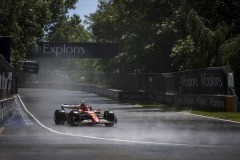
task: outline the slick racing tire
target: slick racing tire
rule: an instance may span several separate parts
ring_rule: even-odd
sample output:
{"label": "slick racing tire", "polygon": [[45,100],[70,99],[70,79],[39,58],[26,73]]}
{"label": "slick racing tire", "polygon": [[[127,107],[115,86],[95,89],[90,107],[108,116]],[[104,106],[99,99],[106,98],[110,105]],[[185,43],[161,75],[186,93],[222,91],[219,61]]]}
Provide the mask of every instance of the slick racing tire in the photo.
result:
{"label": "slick racing tire", "polygon": [[106,123],[105,126],[107,127],[111,127],[115,124],[113,123]]}
{"label": "slick racing tire", "polygon": [[104,116],[102,117],[111,123],[106,123],[105,126],[110,127],[112,127],[116,122],[117,124],[117,119],[114,113],[115,112],[109,111],[104,111]]}
{"label": "slick racing tire", "polygon": [[65,111],[61,110],[56,110],[54,116],[54,120],[56,125],[64,125],[66,120],[65,113]]}
{"label": "slick racing tire", "polygon": [[80,119],[79,120],[79,115],[77,114],[72,111],[71,113],[70,111],[70,125],[73,126],[78,126]]}

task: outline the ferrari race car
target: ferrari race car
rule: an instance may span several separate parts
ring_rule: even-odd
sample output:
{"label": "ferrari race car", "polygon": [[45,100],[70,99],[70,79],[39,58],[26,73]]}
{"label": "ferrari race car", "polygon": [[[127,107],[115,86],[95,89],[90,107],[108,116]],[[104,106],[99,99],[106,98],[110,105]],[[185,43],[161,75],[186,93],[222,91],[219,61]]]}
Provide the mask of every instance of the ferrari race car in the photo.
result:
{"label": "ferrari race car", "polygon": [[[76,126],[86,124],[90,124],[88,125],[95,124],[105,124],[105,126],[110,127],[117,123],[117,119],[114,113],[114,112],[107,110],[103,111],[103,113],[98,109],[92,109],[92,107],[87,105],[76,105],[66,104],[62,104],[61,109],[57,110],[55,110],[54,119],[56,125],[59,125],[70,124],[70,126]],[[71,112],[66,112],[65,110],[66,108],[71,110],[69,111]]]}

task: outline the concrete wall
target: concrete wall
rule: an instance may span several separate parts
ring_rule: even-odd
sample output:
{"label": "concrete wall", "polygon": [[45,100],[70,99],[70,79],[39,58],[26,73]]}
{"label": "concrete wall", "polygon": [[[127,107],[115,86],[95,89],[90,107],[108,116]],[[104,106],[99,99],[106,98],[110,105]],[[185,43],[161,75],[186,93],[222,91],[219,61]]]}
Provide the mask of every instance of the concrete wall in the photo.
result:
{"label": "concrete wall", "polygon": [[0,126],[3,125],[4,121],[9,117],[11,116],[14,108],[16,104],[15,103],[14,98],[8,98],[10,99],[6,99],[0,100],[0,116],[1,114]]}
{"label": "concrete wall", "polygon": [[142,91],[136,92],[128,92],[119,90],[115,90],[96,86],[91,85],[77,84],[60,84],[52,83],[26,83],[25,82],[24,87],[29,88],[47,88],[62,89],[75,90],[79,90],[87,92],[95,93],[102,96],[107,97],[114,100],[148,100],[155,101],[166,104],[182,106],[191,106],[195,107],[202,108],[212,109],[220,111],[227,111],[231,112],[235,111],[236,112],[240,110],[237,107],[237,101],[235,96],[229,95],[216,95],[194,94],[165,94],[157,92],[146,92]]}

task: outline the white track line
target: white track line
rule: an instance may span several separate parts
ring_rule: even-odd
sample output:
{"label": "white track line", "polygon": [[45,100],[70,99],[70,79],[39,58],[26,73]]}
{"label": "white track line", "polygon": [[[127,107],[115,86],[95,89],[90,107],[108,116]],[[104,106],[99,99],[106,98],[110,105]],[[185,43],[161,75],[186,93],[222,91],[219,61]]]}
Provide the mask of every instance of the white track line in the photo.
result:
{"label": "white track line", "polygon": [[44,125],[30,112],[28,110],[22,101],[19,95],[17,95],[25,111],[41,126],[47,130],[48,130],[54,133],[62,135],[77,137],[82,138],[87,138],[91,139],[104,140],[118,142],[134,143],[139,144],[149,144],[160,145],[173,146],[177,146],[194,147],[200,147],[216,148],[221,148],[232,147],[230,146],[218,146],[212,145],[190,144],[172,143],[164,143],[156,142],[140,141],[126,140],[120,139],[116,139],[106,138],[90,136],[78,135],[73,134],[69,133],[63,133],[52,129]]}
{"label": "white track line", "polygon": [[[23,104],[19,96],[18,95],[18,99],[15,98],[15,102],[17,106],[17,110],[18,110],[22,118],[23,123],[22,121],[22,123],[26,125],[34,125],[34,124],[28,117],[22,109],[23,108],[19,105]],[[19,102],[20,100],[21,104]]]}
{"label": "white track line", "polygon": [[227,122],[240,124],[240,122],[229,120],[222,119],[218,118],[205,116],[191,113],[186,112],[182,112],[183,114],[195,116],[200,117],[211,119],[216,120],[223,121]]}

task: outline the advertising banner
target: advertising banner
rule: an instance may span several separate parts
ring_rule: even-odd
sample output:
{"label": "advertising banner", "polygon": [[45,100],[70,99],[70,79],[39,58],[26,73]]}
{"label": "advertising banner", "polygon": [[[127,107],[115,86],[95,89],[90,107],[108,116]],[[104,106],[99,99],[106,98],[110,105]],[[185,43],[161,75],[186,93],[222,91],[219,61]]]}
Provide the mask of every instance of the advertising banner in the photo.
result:
{"label": "advertising banner", "polygon": [[47,42],[43,42],[32,48],[32,51],[28,54],[27,55],[28,58],[111,58],[118,54],[118,44],[116,43],[59,43]]}
{"label": "advertising banner", "polygon": [[189,94],[184,95],[180,94],[173,94],[169,95],[165,94],[150,92],[146,92],[146,99],[148,100],[159,101],[157,102],[168,104],[180,106],[188,106],[206,109],[211,109],[221,111],[227,111],[227,96],[221,95],[193,95]]}
{"label": "advertising banner", "polygon": [[36,62],[24,62],[23,65],[23,72],[25,73],[29,73],[38,74],[39,68],[39,64]]}
{"label": "advertising banner", "polygon": [[217,68],[210,68],[195,70],[190,71],[180,72],[177,73],[178,77],[176,80],[177,80],[178,88],[178,93],[183,94],[190,94],[188,93],[197,94],[216,94],[227,95],[228,93],[227,88],[228,90],[228,75],[224,70],[224,69],[219,67]]}
{"label": "advertising banner", "polygon": [[143,100],[144,99],[144,95],[143,92],[120,92],[119,95],[119,100]]}

